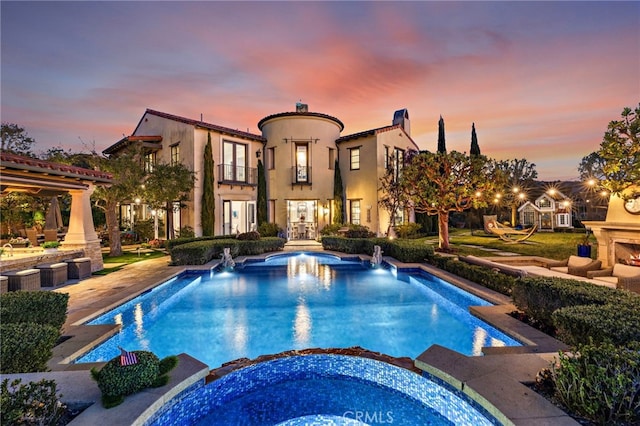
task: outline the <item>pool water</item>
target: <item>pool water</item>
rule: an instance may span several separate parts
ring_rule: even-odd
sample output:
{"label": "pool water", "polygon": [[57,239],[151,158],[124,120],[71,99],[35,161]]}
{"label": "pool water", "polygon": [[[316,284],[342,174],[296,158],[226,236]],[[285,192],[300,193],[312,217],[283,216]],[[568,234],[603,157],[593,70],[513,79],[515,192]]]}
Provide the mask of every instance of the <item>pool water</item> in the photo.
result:
{"label": "pool water", "polygon": [[497,423],[494,418],[463,395],[427,378],[399,367],[370,359],[337,355],[309,355],[284,358],[253,365],[231,373],[205,386],[191,390],[175,399],[152,417],[146,424],[156,426],[183,425],[342,425],[385,424],[414,426],[419,425],[459,425],[488,426]]}
{"label": "pool water", "polygon": [[160,357],[185,352],[214,368],[226,362],[243,357],[254,358],[260,355],[313,347],[349,347],[356,346],[398,357],[405,356],[415,358],[433,344],[439,344],[467,355],[479,355],[483,346],[521,345],[514,340],[469,314],[467,307],[489,303],[426,273],[396,274],[394,269],[371,268],[369,264],[358,261],[342,261],[332,255],[278,255],[264,262],[249,263],[235,272],[195,274],[189,273],[172,280],[94,320],[88,324],[120,323],[123,328],[118,334],[80,358],[76,362],[107,361],[119,354],[119,346],[129,350],[150,350]]}

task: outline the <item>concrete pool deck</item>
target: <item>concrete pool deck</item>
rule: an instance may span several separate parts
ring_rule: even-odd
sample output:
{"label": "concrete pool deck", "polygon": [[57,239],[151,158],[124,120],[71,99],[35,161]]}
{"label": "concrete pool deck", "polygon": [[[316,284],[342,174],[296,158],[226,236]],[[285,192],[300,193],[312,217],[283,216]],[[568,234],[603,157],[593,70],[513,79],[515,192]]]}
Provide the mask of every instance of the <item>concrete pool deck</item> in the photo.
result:
{"label": "concrete pool deck", "polygon": [[[511,348],[487,348],[482,357],[468,357],[436,345],[426,349],[414,362],[417,367],[447,382],[459,390],[469,395],[505,424],[524,425],[578,425],[576,421],[525,385],[533,382],[539,370],[549,366],[559,351],[567,346],[507,315],[515,309],[508,297],[425,264],[404,264],[384,258],[398,268],[421,269],[445,279],[495,304],[497,306],[472,308],[472,313],[528,345]],[[53,357],[48,365],[52,373],[36,373],[38,378],[55,378],[58,383],[58,392],[64,394],[63,401],[78,403],[77,397],[85,399],[81,402],[94,403],[70,424],[75,425],[104,423],[106,416],[110,419],[109,424],[141,424],[150,414],[149,407],[157,407],[195,380],[201,380],[207,374],[207,366],[186,355],[181,355],[183,362],[171,373],[172,379],[167,386],[128,397],[122,405],[108,410],[103,409],[99,401],[100,393],[95,382],[90,379],[89,368],[104,364],[69,364],[71,360],[118,331],[116,325],[86,326],[80,324],[150,289],[185,270],[209,270],[213,265],[178,267],[168,265],[168,257],[163,257],[127,265],[123,269],[104,276],[96,276],[53,290],[70,295],[68,315],[63,334],[72,337],[55,347]],[[28,377],[20,374],[1,376],[6,377]],[[355,257],[341,253],[331,253],[343,257]]]}

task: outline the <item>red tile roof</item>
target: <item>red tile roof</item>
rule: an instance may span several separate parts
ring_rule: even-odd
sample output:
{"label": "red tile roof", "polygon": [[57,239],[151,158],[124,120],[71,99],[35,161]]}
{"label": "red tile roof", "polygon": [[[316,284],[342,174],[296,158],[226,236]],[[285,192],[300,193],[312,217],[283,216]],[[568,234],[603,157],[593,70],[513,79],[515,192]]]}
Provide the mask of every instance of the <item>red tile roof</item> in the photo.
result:
{"label": "red tile roof", "polygon": [[261,142],[266,142],[266,139],[259,135],[217,125],[170,114],[150,109],[147,109],[145,114],[151,114],[160,117],[207,129],[230,135]]}
{"label": "red tile roof", "polygon": [[376,128],[367,130],[349,135],[343,136],[336,140],[336,143],[338,143],[365,137],[376,135],[380,133],[386,132],[398,129],[402,131],[404,135],[408,138],[411,144],[413,144],[416,149],[419,149],[417,145],[413,140],[404,130],[401,125],[397,124],[398,125],[393,125]]}
{"label": "red tile roof", "polygon": [[28,170],[45,174],[72,177],[82,180],[105,182],[110,182],[112,175],[108,173],[69,165],[51,162],[34,158],[13,154],[6,152],[0,152],[0,166],[4,169]]}
{"label": "red tile roof", "polygon": [[266,117],[260,120],[258,124],[258,128],[261,129],[265,122],[275,118],[300,116],[301,117],[314,117],[327,119],[332,121],[338,124],[341,132],[344,128],[344,124],[338,119],[332,116],[326,114],[313,112],[283,112],[281,113],[273,114]]}

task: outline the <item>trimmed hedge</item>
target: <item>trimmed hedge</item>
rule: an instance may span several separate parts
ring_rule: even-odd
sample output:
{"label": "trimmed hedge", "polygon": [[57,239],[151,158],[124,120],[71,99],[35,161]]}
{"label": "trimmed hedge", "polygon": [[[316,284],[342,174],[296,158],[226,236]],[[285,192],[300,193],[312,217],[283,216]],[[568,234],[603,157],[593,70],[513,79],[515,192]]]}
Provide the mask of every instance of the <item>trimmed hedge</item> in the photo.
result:
{"label": "trimmed hedge", "polygon": [[32,322],[16,323],[3,323],[0,326],[0,333],[2,336],[2,344],[0,347],[0,370],[3,374],[14,373],[21,373],[47,371],[47,361],[52,357],[52,349],[60,335],[60,330],[52,325],[46,324],[37,324]]}
{"label": "trimmed hedge", "polygon": [[67,308],[69,297],[68,293],[62,293],[46,291],[20,291],[18,292],[11,292],[0,295],[0,319],[2,324],[13,323],[29,323],[48,324],[60,330],[66,320]]}
{"label": "trimmed hedge", "polygon": [[549,327],[554,327],[552,316],[553,312],[560,308],[581,305],[604,305],[610,303],[619,303],[623,300],[628,300],[631,293],[623,292],[606,287],[575,280],[549,277],[525,277],[515,282],[512,295],[514,303],[517,308]]}
{"label": "trimmed hedge", "polygon": [[221,258],[224,248],[230,248],[230,254],[234,257],[245,255],[254,255],[281,250],[284,248],[285,240],[277,237],[269,237],[254,241],[250,240],[240,240],[228,237],[224,239],[209,239],[186,243],[174,247],[171,251],[172,264],[177,265],[200,265],[205,264],[212,260]]}
{"label": "trimmed hedge", "polygon": [[558,338],[570,345],[577,345],[595,343],[610,343],[616,345],[623,345],[633,342],[640,342],[640,297],[635,303],[623,304],[591,305],[584,305],[561,308],[552,313],[552,319],[557,331]]}
{"label": "trimmed hedge", "polygon": [[[206,236],[208,237],[202,237],[180,238],[172,239],[166,241],[165,247],[170,251],[175,247],[181,245],[194,242],[203,241],[208,241],[214,239],[218,237]],[[229,239],[229,236],[224,236],[225,239]]]}
{"label": "trimmed hedge", "polygon": [[518,280],[518,278],[504,274],[483,266],[469,264],[458,260],[455,258],[435,255],[428,259],[429,263],[439,268],[498,292],[508,296],[512,294],[513,287]]}
{"label": "trimmed hedge", "polygon": [[177,357],[173,356],[167,357],[161,361],[154,353],[147,351],[133,351],[137,359],[137,364],[121,366],[119,355],[112,359],[99,371],[94,368],[91,371],[92,378],[97,382],[102,394],[102,400],[104,408],[110,408],[120,404],[124,400],[124,396],[132,394],[149,387],[157,387],[165,385],[169,379],[167,373],[177,365]]}
{"label": "trimmed hedge", "polygon": [[424,262],[425,259],[433,257],[433,247],[417,240],[390,240],[386,238],[353,238],[333,236],[322,236],[322,244],[324,249],[351,254],[373,254],[373,248],[376,244],[382,248],[383,255],[392,257],[404,263],[417,263]]}

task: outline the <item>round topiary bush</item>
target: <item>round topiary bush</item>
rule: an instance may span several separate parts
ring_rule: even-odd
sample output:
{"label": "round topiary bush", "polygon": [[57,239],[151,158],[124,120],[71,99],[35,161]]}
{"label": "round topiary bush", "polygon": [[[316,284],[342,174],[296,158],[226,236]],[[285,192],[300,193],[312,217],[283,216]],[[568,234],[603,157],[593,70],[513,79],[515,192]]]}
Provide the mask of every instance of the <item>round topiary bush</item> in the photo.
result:
{"label": "round topiary bush", "polygon": [[177,365],[177,357],[166,357],[161,361],[153,352],[143,351],[133,351],[137,359],[137,363],[130,365],[121,365],[120,356],[113,358],[99,372],[95,368],[91,370],[92,378],[97,381],[98,386],[102,393],[102,400],[104,408],[110,408],[122,403],[124,397],[149,387],[159,387],[167,383],[169,378],[167,373]]}
{"label": "round topiary bush", "polygon": [[236,238],[239,240],[250,240],[254,241],[259,240],[261,236],[259,232],[253,231],[249,231],[251,232],[247,232],[238,234]]}

